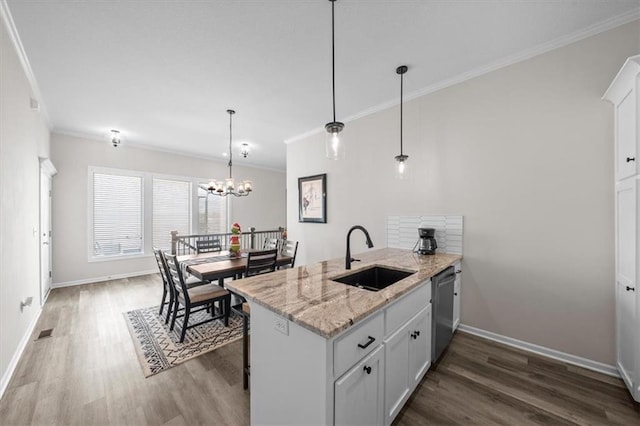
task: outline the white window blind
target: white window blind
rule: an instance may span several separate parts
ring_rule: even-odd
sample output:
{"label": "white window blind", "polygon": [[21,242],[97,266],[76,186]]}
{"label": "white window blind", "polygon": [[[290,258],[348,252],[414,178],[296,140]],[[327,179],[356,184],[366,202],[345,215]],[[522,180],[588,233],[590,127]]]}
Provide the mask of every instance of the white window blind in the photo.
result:
{"label": "white window blind", "polygon": [[225,233],[230,231],[226,220],[227,202],[226,197],[213,196],[208,195],[206,191],[199,187],[198,190],[198,234],[202,234]]}
{"label": "white window blind", "polygon": [[191,212],[191,183],[186,181],[182,181],[159,179],[153,178],[153,246],[165,250],[170,249],[171,245],[171,231],[178,231],[178,235],[186,235],[190,234]]}
{"label": "white window blind", "polygon": [[143,179],[139,176],[131,176],[101,173],[93,173],[93,257],[114,256],[143,253]]}

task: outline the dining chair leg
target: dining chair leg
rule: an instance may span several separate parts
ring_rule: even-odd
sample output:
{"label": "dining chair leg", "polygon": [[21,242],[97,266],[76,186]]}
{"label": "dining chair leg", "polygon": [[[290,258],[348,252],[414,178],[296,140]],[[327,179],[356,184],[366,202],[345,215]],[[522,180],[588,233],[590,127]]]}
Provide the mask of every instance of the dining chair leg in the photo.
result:
{"label": "dining chair leg", "polygon": [[163,292],[162,299],[160,306],[159,315],[162,315],[164,306],[165,305],[166,295],[167,297],[167,292],[166,288],[163,288]]}
{"label": "dining chair leg", "polygon": [[177,297],[176,297],[174,302],[174,306],[173,310],[172,319],[170,327],[170,331],[173,331],[175,324],[178,310],[179,306],[179,302]]}
{"label": "dining chair leg", "polygon": [[229,318],[231,310],[231,294],[228,294],[224,299],[224,321],[225,327],[229,327]]}
{"label": "dining chair leg", "polygon": [[247,315],[243,313],[243,389],[248,389],[249,381],[249,349],[248,322],[249,320]]}
{"label": "dining chair leg", "polygon": [[170,294],[169,296],[169,300],[167,308],[167,312],[165,320],[165,324],[168,324],[173,310],[174,303],[174,299],[173,294]]}
{"label": "dining chair leg", "polygon": [[185,339],[188,322],[189,318],[190,310],[188,307],[185,307],[185,313],[183,319],[183,323],[180,340],[180,343],[183,343],[184,339]]}

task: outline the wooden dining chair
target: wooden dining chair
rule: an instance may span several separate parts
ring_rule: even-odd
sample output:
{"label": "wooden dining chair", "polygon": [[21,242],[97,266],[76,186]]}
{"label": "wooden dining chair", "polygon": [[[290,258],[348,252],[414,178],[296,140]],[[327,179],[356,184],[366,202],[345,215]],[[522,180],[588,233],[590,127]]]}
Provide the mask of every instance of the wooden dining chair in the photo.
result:
{"label": "wooden dining chair", "polygon": [[[228,327],[231,303],[231,293],[218,285],[209,283],[194,287],[189,288],[184,280],[182,272],[176,256],[167,253],[163,253],[168,271],[168,277],[175,290],[175,296],[172,319],[170,329],[173,330],[177,316],[183,316],[183,322],[180,339],[181,344],[186,336],[186,330],[211,321],[219,319],[223,319],[224,325]],[[200,311],[210,309],[211,311],[211,318],[189,325],[189,318],[191,314]],[[181,315],[177,314],[181,304],[185,312]],[[216,302],[219,306],[216,310]]]}
{"label": "wooden dining chair", "polygon": [[221,251],[222,247],[219,239],[215,238],[213,239],[201,239],[196,241],[196,250],[197,254],[204,253]]}
{"label": "wooden dining chair", "polygon": [[[249,277],[270,272],[274,272],[276,268],[276,262],[278,249],[270,249],[268,250],[249,252],[244,277]],[[240,296],[235,295],[240,302],[231,308],[243,318],[243,388],[247,390],[249,383],[250,370],[249,359],[249,329],[250,307],[246,300]]]}
{"label": "wooden dining chair", "polygon": [[281,240],[276,238],[265,238],[262,249],[265,250],[269,250],[274,249],[279,250],[281,246]]}
{"label": "wooden dining chair", "polygon": [[249,277],[255,275],[276,271],[276,262],[278,250],[274,248],[260,251],[249,251],[247,259],[247,264],[244,273],[244,277]]}
{"label": "wooden dining chair", "polygon": [[[166,267],[166,264],[160,250],[154,247],[153,250],[155,257],[160,273],[163,285],[163,291],[162,298],[159,311],[159,315],[162,315],[165,304],[168,303],[167,312],[165,323],[168,323],[172,308],[174,300],[174,290],[170,284]],[[167,295],[170,301],[166,302]]]}
{"label": "wooden dining chair", "polygon": [[278,269],[287,268],[293,268],[295,264],[296,254],[297,256],[298,241],[285,240],[282,247],[281,252],[284,256],[291,257],[290,263],[283,265],[279,266]]}
{"label": "wooden dining chair", "polygon": [[[159,315],[162,315],[165,303],[167,306],[167,311],[165,321],[166,325],[169,321],[173,309],[175,298],[175,291],[174,287],[171,283],[168,270],[164,256],[162,251],[154,247],[153,249],[163,283],[163,291],[162,302],[160,306]],[[194,277],[190,277],[185,280],[186,287],[190,288],[210,283],[207,281],[202,281]],[[169,296],[169,301],[165,302],[167,296]]]}

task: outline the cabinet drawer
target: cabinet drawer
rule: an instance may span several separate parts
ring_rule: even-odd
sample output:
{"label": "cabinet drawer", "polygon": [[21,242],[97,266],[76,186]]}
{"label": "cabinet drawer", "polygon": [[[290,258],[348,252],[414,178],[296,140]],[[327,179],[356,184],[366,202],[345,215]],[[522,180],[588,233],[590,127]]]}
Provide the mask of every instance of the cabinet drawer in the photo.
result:
{"label": "cabinet drawer", "polygon": [[354,329],[349,331],[334,342],[334,377],[340,376],[365,356],[370,353],[380,345],[383,339],[384,317],[382,311],[366,321],[361,325]]}
{"label": "cabinet drawer", "polygon": [[385,310],[385,336],[388,336],[396,330],[428,304],[431,298],[431,280],[427,280],[424,284],[401,298]]}

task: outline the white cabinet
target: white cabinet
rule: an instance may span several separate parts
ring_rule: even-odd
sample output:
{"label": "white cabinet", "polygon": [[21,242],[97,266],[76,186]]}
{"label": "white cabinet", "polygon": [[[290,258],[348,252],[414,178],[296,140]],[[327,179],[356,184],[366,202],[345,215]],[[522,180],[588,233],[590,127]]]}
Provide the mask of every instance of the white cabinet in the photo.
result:
{"label": "white cabinet", "polygon": [[453,328],[454,332],[458,327],[460,322],[460,312],[461,290],[461,277],[462,271],[460,262],[455,262],[454,266],[456,277],[454,284],[454,293],[453,316]]}
{"label": "white cabinet", "polygon": [[[411,394],[431,365],[431,327],[432,315],[431,304],[423,305],[429,301],[425,298],[421,300],[423,308],[398,329],[385,338],[384,344],[385,356],[385,424],[389,425],[400,411]],[[421,291],[409,296],[415,300],[416,296],[423,295]]]}
{"label": "white cabinet", "polygon": [[382,312],[377,314],[352,330],[337,339],[334,343],[334,374],[336,377],[340,376],[366,355],[371,352],[382,343],[384,332],[384,316]]}
{"label": "white cabinet", "polygon": [[379,345],[374,351],[335,382],[335,425],[361,425],[366,426],[383,424],[384,378],[384,349]]}
{"label": "white cabinet", "polygon": [[637,281],[637,266],[638,218],[638,179],[628,178],[616,185],[616,274],[616,344],[617,366],[622,378],[634,395],[636,400],[640,400],[640,323]]}
{"label": "white cabinet", "polygon": [[411,321],[409,346],[409,372],[410,382],[412,389],[417,386],[427,371],[431,364],[431,323],[432,314],[431,303],[426,307]]}
{"label": "white cabinet", "polygon": [[615,174],[616,181],[638,174],[639,168],[640,134],[638,130],[638,120],[640,97],[639,87],[640,83],[640,55],[628,59],[609,87],[603,98],[614,104]]}
{"label": "white cabinet", "polygon": [[432,328],[431,281],[426,280],[415,288],[339,334],[330,338],[326,338],[292,321],[288,321],[287,334],[274,325],[286,320],[260,304],[250,301],[252,321],[251,380],[251,424],[297,425],[301,424],[346,425],[389,425],[418,385],[431,365],[431,332]]}
{"label": "white cabinet", "polygon": [[615,285],[616,307],[616,360],[617,368],[635,400],[640,402],[640,290],[638,282],[640,227],[638,179],[640,179],[637,155],[640,151],[640,121],[638,116],[640,112],[640,54],[627,60],[603,97],[614,105],[615,177]]}

